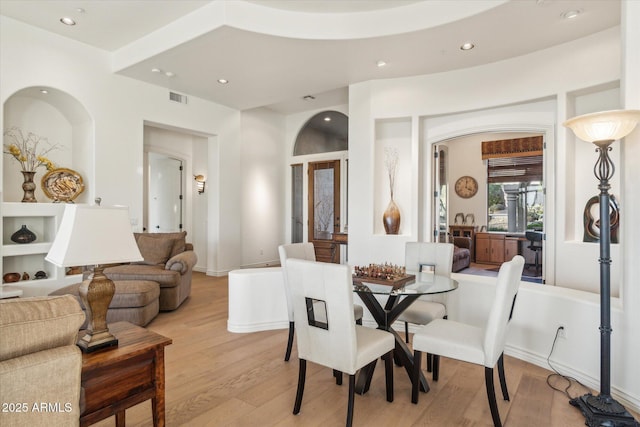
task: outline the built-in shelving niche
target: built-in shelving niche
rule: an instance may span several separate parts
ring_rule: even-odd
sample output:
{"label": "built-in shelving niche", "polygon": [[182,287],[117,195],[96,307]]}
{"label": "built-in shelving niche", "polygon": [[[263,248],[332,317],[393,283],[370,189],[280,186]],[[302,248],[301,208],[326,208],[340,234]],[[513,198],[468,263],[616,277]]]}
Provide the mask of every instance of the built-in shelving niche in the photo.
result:
{"label": "built-in shelving niche", "polygon": [[401,219],[399,235],[411,235],[414,227],[412,215],[412,192],[414,188],[412,184],[413,163],[411,154],[412,150],[412,124],[410,116],[401,118],[375,119],[375,143],[373,177],[374,182],[373,207],[373,234],[378,235],[384,235],[383,214],[390,201],[390,190],[388,170],[386,166],[386,153],[390,150],[395,151],[398,156],[394,187],[394,200],[398,206],[401,214]]}
{"label": "built-in shelving niche", "polygon": [[[2,155],[2,220],[0,224],[0,233],[2,237],[2,275],[9,272],[27,273],[31,279],[10,284],[22,290],[24,296],[45,295],[56,289],[80,280],[81,276],[66,276],[64,268],[59,268],[49,263],[44,259],[53,241],[64,210],[64,204],[55,204],[45,196],[41,188],[41,179],[47,171],[42,167],[38,168],[35,178],[36,188],[35,195],[38,203],[21,203],[23,195],[20,165],[8,155]],[[26,134],[30,132],[47,138],[50,142],[59,146],[45,155],[58,167],[72,169],[83,177],[85,191],[76,199],[76,203],[87,203],[91,198],[93,186],[89,177],[93,176],[94,140],[94,126],[92,118],[82,104],[73,96],[52,87],[31,87],[20,90],[6,100],[4,106],[3,131],[17,126]],[[26,244],[17,244],[11,241],[10,236],[23,225],[27,225],[37,236],[36,241]],[[34,280],[36,271],[45,271],[47,279]],[[11,142],[5,137],[2,144]]]}

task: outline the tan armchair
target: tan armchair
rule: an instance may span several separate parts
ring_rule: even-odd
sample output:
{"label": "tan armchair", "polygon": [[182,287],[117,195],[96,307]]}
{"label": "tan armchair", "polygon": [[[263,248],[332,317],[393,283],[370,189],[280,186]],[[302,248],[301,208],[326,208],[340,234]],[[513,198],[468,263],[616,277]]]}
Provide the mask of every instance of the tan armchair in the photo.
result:
{"label": "tan armchair", "polygon": [[186,232],[177,232],[173,233],[133,233],[144,260],[143,262],[115,266],[106,268],[103,272],[114,281],[139,280],[156,282],[160,285],[159,307],[160,311],[174,310],[178,308],[190,294],[192,274],[192,270],[197,261],[197,256],[193,250],[192,244],[186,242]]}
{"label": "tan armchair", "polygon": [[80,327],[85,317],[79,305],[73,296],[20,298],[0,300],[0,402],[4,405],[0,409],[0,423],[3,427],[18,426],[79,426],[80,408],[82,356],[79,348],[75,345]]}

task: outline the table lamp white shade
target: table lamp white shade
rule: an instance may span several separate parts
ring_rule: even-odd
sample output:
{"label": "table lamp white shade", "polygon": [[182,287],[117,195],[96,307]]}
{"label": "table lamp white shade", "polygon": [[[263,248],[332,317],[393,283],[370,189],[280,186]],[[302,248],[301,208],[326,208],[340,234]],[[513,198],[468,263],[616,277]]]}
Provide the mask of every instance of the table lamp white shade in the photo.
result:
{"label": "table lamp white shade", "polygon": [[620,139],[632,132],[636,125],[640,120],[640,110],[612,110],[582,115],[569,119],[562,124],[571,129],[577,137],[587,142],[610,141]]}
{"label": "table lamp white shade", "polygon": [[106,207],[70,204],[66,206],[60,226],[45,260],[61,267],[94,265],[142,261],[143,259],[137,245],[132,231],[127,207]]}

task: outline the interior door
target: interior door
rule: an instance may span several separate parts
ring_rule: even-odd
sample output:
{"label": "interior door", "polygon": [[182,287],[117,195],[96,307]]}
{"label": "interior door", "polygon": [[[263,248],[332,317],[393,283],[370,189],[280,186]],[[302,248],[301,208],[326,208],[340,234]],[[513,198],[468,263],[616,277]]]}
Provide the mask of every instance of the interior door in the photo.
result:
{"label": "interior door", "polygon": [[182,192],[183,183],[182,176],[183,170],[182,161],[165,155],[154,153],[149,153],[149,183],[148,202],[149,206],[148,215],[149,232],[173,232],[182,230],[182,203],[183,199]]}
{"label": "interior door", "polygon": [[308,241],[314,244],[317,261],[339,263],[340,257],[340,245],[334,241],[334,233],[339,233],[340,221],[340,160],[318,162],[310,162],[308,172],[309,176],[308,199],[308,214],[309,232]]}
{"label": "interior door", "polygon": [[433,175],[434,195],[433,212],[432,216],[434,221],[433,230],[434,242],[448,242],[448,172],[447,168],[448,156],[447,146],[435,145],[433,156]]}

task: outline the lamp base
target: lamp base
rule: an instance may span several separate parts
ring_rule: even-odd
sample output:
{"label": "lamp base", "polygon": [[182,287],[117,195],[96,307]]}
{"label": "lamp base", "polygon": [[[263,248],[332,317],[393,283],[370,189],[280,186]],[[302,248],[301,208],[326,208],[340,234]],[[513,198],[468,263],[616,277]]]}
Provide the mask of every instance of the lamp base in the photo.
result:
{"label": "lamp base", "polygon": [[118,345],[118,339],[110,333],[104,334],[90,335],[88,334],[78,340],[76,344],[80,348],[83,353],[91,353],[97,350]]}
{"label": "lamp base", "polygon": [[93,270],[93,274],[81,284],[78,290],[81,299],[85,308],[88,322],[87,329],[87,333],[78,340],[77,344],[83,352],[88,353],[107,347],[116,346],[118,342],[117,338],[110,333],[108,327],[106,319],[109,305],[115,293],[115,283],[103,274],[104,266],[100,265],[96,265]]}
{"label": "lamp base", "polygon": [[640,425],[624,407],[610,396],[601,394],[596,396],[589,393],[569,400],[570,404],[579,408],[585,417],[585,425],[592,427],[640,427]]}

